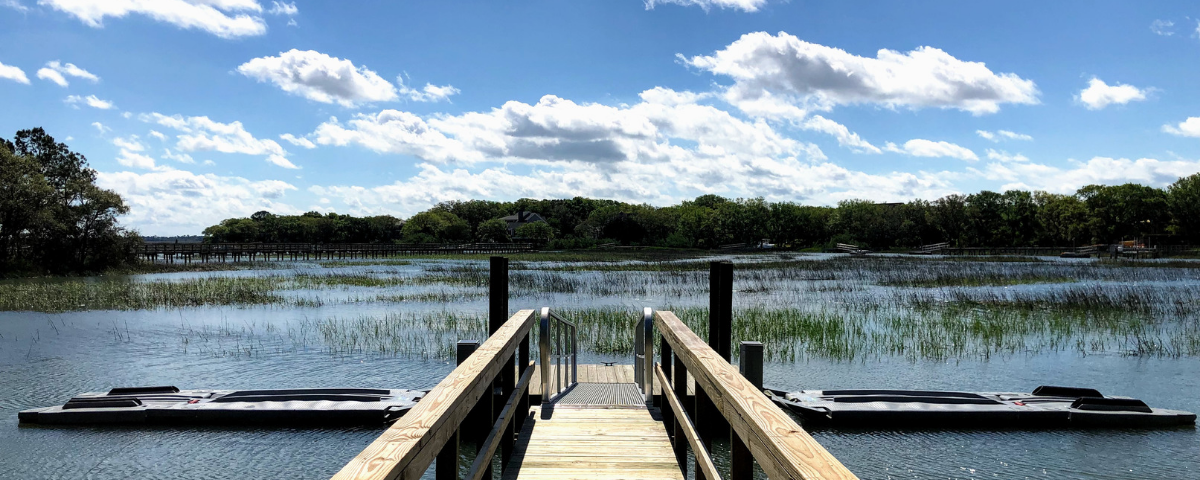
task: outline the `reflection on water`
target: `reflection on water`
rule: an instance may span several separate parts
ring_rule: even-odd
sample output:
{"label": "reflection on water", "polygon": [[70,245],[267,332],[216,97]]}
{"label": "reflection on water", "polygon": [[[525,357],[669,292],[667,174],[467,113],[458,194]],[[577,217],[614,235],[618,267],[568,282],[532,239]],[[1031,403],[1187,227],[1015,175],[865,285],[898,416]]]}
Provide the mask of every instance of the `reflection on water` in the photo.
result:
{"label": "reflection on water", "polygon": [[[328,298],[322,306],[299,308],[280,306],[190,308],[163,310],[74,312],[59,314],[0,312],[0,478],[328,478],[381,432],[382,428],[332,429],[93,428],[17,427],[17,411],[61,403],[75,393],[138,385],[174,385],[184,388],[380,387],[429,389],[454,367],[437,356],[392,355],[353,350],[334,355],[326,345],[292,341],[287,329],[322,319],[409,314],[446,309],[469,317],[486,313],[486,299],[477,297],[454,303],[356,301],[380,289],[341,287],[287,293]],[[1200,436],[1194,428],[1158,431],[815,431],[812,435],[862,478],[1200,478]],[[1026,391],[1041,384],[1088,386],[1109,394],[1134,396],[1160,407],[1200,412],[1200,359],[1086,355],[1072,351],[946,361],[915,361],[887,356],[849,361],[805,360],[767,365],[767,385],[784,389],[864,387]],[[512,308],[543,306],[706,306],[706,271],[660,274],[618,272],[570,272],[566,277],[583,290],[513,293]],[[778,276],[739,283],[739,306],[770,304],[804,307],[806,302],[828,297],[847,301],[879,293],[868,284],[833,293],[810,286],[826,280],[812,278],[803,291],[785,289]],[[344,272],[416,276],[432,265],[448,268],[483,267],[485,262],[438,261],[396,265],[322,267],[306,263],[282,272]],[[1134,284],[1197,285],[1196,271],[1172,271],[1153,276],[1136,268],[1123,273]],[[264,272],[238,271],[132,277],[130,281],[177,280],[202,276],[254,276]],[[408,294],[446,289],[479,289],[473,286],[407,285],[383,289]],[[1004,292],[1066,288],[1058,284],[981,288]],[[625,356],[584,354],[580,362],[629,361]],[[633,294],[606,297],[598,286],[618,286]],[[718,463],[728,462],[718,446]]]}

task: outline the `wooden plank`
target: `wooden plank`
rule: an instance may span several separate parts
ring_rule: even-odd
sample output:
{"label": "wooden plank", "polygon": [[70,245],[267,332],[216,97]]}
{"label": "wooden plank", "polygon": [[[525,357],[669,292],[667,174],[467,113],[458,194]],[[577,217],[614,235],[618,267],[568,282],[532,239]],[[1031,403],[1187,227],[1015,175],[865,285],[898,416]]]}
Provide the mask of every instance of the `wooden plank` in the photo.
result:
{"label": "wooden plank", "polygon": [[465,417],[483,395],[490,394],[491,384],[505,364],[501,361],[514,355],[519,342],[528,334],[536,318],[533,310],[521,310],[514,315],[466,360],[436,386],[415,406],[369,445],[332,478],[345,480],[388,479],[416,479],[422,476],[447,440],[452,436]]}
{"label": "wooden plank", "polygon": [[[663,397],[667,399],[669,405],[674,413],[674,417],[683,429],[684,435],[692,449],[698,468],[702,471],[704,480],[720,480],[720,476],[713,463],[710,454],[704,445],[691,420],[688,416],[679,399],[671,389],[667,389]],[[659,363],[655,365],[655,373],[658,380],[663,386],[671,383],[666,377]]]}
{"label": "wooden plank", "polygon": [[504,480],[538,480],[561,479],[640,480],[647,479],[684,480],[677,463],[666,432],[661,423],[655,420],[645,408],[608,409],[602,408],[560,408],[546,409],[543,416],[543,407],[535,407],[519,436],[513,457],[503,476]]}
{"label": "wooden plank", "polygon": [[670,311],[655,312],[655,327],[669,343],[695,379],[698,388],[703,388],[733,429],[746,443],[768,477],[772,479],[857,479],[855,475],[818,443],[791,418],[741,375]]}

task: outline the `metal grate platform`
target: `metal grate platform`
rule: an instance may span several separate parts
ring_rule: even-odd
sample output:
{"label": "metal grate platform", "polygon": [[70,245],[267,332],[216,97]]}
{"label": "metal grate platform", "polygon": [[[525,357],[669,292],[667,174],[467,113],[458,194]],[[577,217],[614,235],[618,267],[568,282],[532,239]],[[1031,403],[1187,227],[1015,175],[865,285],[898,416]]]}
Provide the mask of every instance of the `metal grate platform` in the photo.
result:
{"label": "metal grate platform", "polygon": [[555,399],[553,403],[558,406],[645,406],[645,401],[640,391],[634,383],[580,383],[575,385],[561,396]]}

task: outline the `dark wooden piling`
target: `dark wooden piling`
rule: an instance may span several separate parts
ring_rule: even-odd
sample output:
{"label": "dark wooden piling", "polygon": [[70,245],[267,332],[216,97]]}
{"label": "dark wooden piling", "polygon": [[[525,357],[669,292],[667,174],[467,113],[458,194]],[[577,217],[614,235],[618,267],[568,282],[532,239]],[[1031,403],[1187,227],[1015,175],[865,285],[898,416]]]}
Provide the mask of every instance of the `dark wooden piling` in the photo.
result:
{"label": "dark wooden piling", "polygon": [[[509,281],[508,258],[494,255],[490,260],[489,283],[489,335],[494,333],[507,321],[509,314]],[[496,422],[503,406],[515,388],[516,375],[516,369],[513,362],[515,358],[509,357],[506,361],[506,367],[501,370],[493,389],[492,423]],[[502,468],[507,466],[515,439],[516,426],[515,422],[509,423],[502,435],[500,445]]]}
{"label": "dark wooden piling", "polygon": [[[739,373],[758,389],[763,390],[763,346],[760,342],[744,341],[739,344]],[[730,431],[731,449],[731,480],[753,480],[753,457],[744,440],[736,432]]]}

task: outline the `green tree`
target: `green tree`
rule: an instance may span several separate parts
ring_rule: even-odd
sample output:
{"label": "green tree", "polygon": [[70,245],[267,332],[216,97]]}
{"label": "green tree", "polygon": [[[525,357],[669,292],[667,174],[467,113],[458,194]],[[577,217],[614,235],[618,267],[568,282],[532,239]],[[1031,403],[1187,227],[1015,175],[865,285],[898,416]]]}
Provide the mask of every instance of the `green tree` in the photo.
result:
{"label": "green tree", "polygon": [[402,229],[404,241],[410,243],[430,243],[464,241],[469,238],[470,227],[467,223],[453,214],[442,210],[430,210],[415,215],[406,221]]}
{"label": "green tree", "polygon": [[127,213],[128,209],[119,195],[95,185],[96,172],[87,167],[86,158],[58,142],[41,128],[18,131],[12,141],[0,141],[0,205],[0,247],[4,269],[41,270],[58,273],[101,270],[132,261],[131,246],[141,240],[135,233],[127,232],[118,225],[117,216]]}
{"label": "green tree", "polygon": [[515,233],[518,238],[528,239],[540,244],[548,243],[554,236],[553,228],[548,223],[539,221],[524,224],[518,227]]}
{"label": "green tree", "polygon": [[507,225],[504,221],[498,218],[494,218],[485,221],[479,224],[476,237],[481,242],[497,242],[502,243],[510,241]]}
{"label": "green tree", "polygon": [[1167,192],[1167,204],[1172,223],[1170,227],[1171,233],[1180,236],[1184,241],[1195,242],[1200,240],[1200,173],[1181,178],[1169,186]]}

